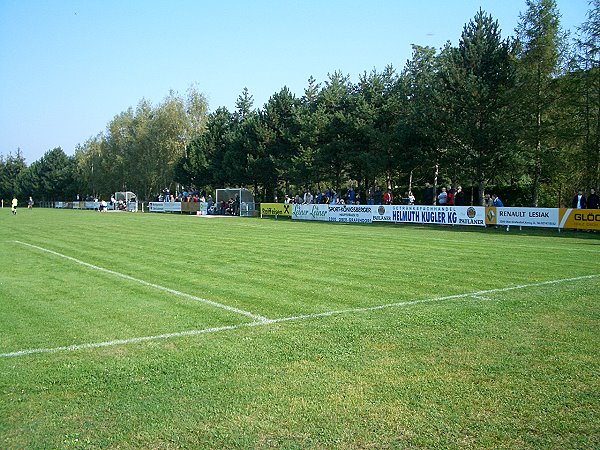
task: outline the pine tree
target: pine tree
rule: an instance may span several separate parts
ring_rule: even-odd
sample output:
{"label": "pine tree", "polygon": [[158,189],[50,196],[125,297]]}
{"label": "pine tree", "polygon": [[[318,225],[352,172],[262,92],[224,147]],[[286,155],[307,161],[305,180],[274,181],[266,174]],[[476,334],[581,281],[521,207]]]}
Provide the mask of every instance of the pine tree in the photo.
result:
{"label": "pine tree", "polygon": [[540,197],[540,189],[545,173],[555,168],[558,158],[554,142],[556,119],[552,116],[560,96],[555,81],[560,72],[560,63],[563,51],[564,39],[560,27],[559,15],[555,0],[526,0],[527,8],[526,12],[520,15],[520,21],[517,29],[520,46],[518,70],[518,97],[520,101],[517,108],[521,113],[521,142],[531,166],[532,192],[532,206],[538,206]]}

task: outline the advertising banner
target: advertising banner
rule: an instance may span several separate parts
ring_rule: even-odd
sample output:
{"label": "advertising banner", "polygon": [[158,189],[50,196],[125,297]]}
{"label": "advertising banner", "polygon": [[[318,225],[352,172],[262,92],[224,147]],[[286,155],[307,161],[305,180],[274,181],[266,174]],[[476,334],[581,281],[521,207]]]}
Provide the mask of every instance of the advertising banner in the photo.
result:
{"label": "advertising banner", "polygon": [[493,207],[491,208],[486,208],[486,223],[489,225],[503,225],[525,226],[538,227],[559,228],[559,208],[537,208],[515,207]]}
{"label": "advertising banner", "polygon": [[560,224],[561,228],[569,229],[592,230],[600,231],[600,209],[573,209],[561,208],[560,212],[561,216],[561,220]]}
{"label": "advertising banner", "polygon": [[292,219],[305,220],[328,221],[328,211],[329,205],[317,204],[294,204],[292,208]]}
{"label": "advertising banner", "polygon": [[349,223],[372,223],[373,219],[373,210],[374,206],[370,205],[328,205],[328,221],[332,222]]}
{"label": "advertising banner", "polygon": [[195,213],[202,210],[202,203],[198,202],[181,202],[180,204],[181,212],[194,213]]}
{"label": "advertising banner", "polygon": [[485,226],[485,207],[461,206],[441,206],[419,205],[381,205],[379,206],[373,206],[373,221],[378,221],[402,223],[436,224],[449,225]]}
{"label": "advertising banner", "polygon": [[260,212],[261,216],[283,216],[292,217],[292,204],[268,203],[260,203]]}
{"label": "advertising banner", "polygon": [[150,212],[181,212],[181,202],[149,202],[149,208]]}

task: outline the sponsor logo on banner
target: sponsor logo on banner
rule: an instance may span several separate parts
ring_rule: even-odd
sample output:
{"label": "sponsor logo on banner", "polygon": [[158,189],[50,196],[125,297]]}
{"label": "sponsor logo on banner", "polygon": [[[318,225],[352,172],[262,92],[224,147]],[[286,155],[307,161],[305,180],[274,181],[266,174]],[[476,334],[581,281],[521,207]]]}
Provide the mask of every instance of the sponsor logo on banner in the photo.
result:
{"label": "sponsor logo on banner", "polygon": [[[488,208],[487,224],[524,226],[559,228],[559,210],[555,208],[497,207],[495,208]],[[495,214],[495,221],[490,220],[490,214],[493,210]]]}
{"label": "sponsor logo on banner", "polygon": [[328,205],[328,219],[330,222],[353,223],[372,223],[373,219],[373,205]]}
{"label": "sponsor logo on banner", "polygon": [[562,219],[560,224],[562,228],[572,229],[593,230],[600,231],[600,210],[596,209],[570,209],[563,208],[560,210]]}
{"label": "sponsor logo on banner", "polygon": [[292,204],[268,203],[261,203],[260,208],[261,215],[273,216],[277,216],[279,215],[284,216],[288,216],[288,217],[292,215]]}
{"label": "sponsor logo on banner", "polygon": [[381,222],[379,221],[388,222],[392,222],[392,214],[393,206],[388,206],[380,205],[376,207],[372,206],[376,213],[373,215],[372,220],[376,222]]}
{"label": "sponsor logo on banner", "polygon": [[294,204],[292,210],[292,219],[303,220],[307,220],[328,221],[328,205],[316,204]]}
{"label": "sponsor logo on banner", "polygon": [[485,226],[485,208],[481,207],[463,206],[441,206],[419,205],[395,205],[391,207],[391,221],[398,223],[410,223],[456,225]]}

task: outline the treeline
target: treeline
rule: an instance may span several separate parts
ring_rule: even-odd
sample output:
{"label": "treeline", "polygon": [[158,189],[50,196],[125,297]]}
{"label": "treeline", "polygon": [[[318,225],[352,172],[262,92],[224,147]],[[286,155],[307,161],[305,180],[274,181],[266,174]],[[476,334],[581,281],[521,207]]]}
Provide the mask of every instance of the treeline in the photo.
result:
{"label": "treeline", "polygon": [[157,107],[145,101],[113,118],[105,132],[80,145],[72,158],[55,148],[27,168],[19,154],[0,159],[0,193],[4,198],[12,192],[41,199],[60,199],[77,194],[104,196],[116,190],[131,190],[148,201],[166,187],[208,190],[236,185],[251,188],[259,201],[329,186],[340,193],[351,185],[361,193],[377,185],[395,190],[396,198],[412,188],[417,196],[424,184],[472,186],[475,204],[480,202],[488,188],[499,189],[511,205],[556,206],[571,197],[576,187],[598,187],[600,166],[600,0],[591,0],[587,17],[572,40],[562,32],[555,0],[527,0],[514,37],[503,38],[498,22],[481,10],[465,25],[457,47],[447,44],[442,50],[414,45],[412,57],[399,73],[392,66],[359,75],[357,83],[341,72],[334,72],[321,84],[311,77],[302,97],[295,96],[286,86],[271,96],[263,107],[256,109],[248,89],[239,96],[234,112],[222,107],[209,114],[206,99],[193,88],[184,97],[172,93]]}

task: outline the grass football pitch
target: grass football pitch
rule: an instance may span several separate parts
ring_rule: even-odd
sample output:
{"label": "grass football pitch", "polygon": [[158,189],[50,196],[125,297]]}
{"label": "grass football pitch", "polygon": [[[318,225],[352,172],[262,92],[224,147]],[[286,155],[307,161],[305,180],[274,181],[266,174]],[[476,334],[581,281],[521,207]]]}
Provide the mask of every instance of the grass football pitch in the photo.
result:
{"label": "grass football pitch", "polygon": [[600,448],[600,236],[596,233],[386,225],[355,225],[235,218],[200,218],[191,216],[22,209],[13,217],[7,208],[0,210],[0,448],[151,448]]}

